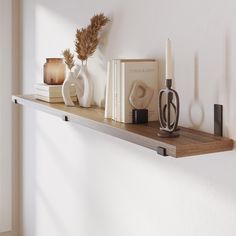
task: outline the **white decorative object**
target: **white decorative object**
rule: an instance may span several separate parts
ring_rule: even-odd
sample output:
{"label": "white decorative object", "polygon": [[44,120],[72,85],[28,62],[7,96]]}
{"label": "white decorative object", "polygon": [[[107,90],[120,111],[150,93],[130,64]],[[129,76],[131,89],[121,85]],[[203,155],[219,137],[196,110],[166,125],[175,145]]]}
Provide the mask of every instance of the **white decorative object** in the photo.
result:
{"label": "white decorative object", "polygon": [[[153,90],[153,94],[148,106],[146,109],[148,109],[148,117],[149,121],[156,121],[158,118],[157,95],[158,95],[158,62],[154,59],[114,59],[108,64],[107,73],[106,96],[105,118],[110,118],[116,121],[126,123],[132,123],[132,113],[134,106],[132,105],[129,98],[135,82],[137,81],[141,81],[147,86]],[[142,89],[138,91],[142,92]]]}
{"label": "white decorative object", "polygon": [[81,68],[77,65],[74,70],[69,72],[63,84],[62,89],[62,94],[64,102],[66,106],[75,106],[75,105],[71,98],[70,89],[71,86],[74,85],[76,90],[76,95],[78,99],[82,96],[83,92],[83,88],[81,82],[78,78],[79,73],[80,69]]}
{"label": "white decorative object", "polygon": [[154,92],[154,90],[148,86],[147,85],[147,84],[142,81],[139,80],[134,82],[132,89],[130,93],[129,100],[132,106],[136,109],[146,109],[149,105],[152,99]]}
{"label": "white decorative object", "polygon": [[87,68],[87,64],[82,64],[80,71],[78,75],[79,80],[82,81],[83,89],[82,97],[81,95],[79,98],[79,103],[81,107],[91,107],[93,99],[93,90],[94,90],[93,86],[93,82],[90,76],[89,75]]}
{"label": "white decorative object", "polygon": [[77,65],[74,70],[69,72],[67,77],[63,84],[62,89],[62,94],[65,105],[70,106],[75,106],[75,105],[71,98],[70,89],[71,86],[74,85],[76,90],[76,95],[79,101],[79,105],[82,107],[91,107],[93,96],[93,84],[88,72],[86,64],[82,64],[81,68]]}
{"label": "white decorative object", "polygon": [[171,43],[170,39],[167,39],[166,44],[166,73],[165,75],[166,79],[173,79],[173,67],[172,54],[172,50]]}

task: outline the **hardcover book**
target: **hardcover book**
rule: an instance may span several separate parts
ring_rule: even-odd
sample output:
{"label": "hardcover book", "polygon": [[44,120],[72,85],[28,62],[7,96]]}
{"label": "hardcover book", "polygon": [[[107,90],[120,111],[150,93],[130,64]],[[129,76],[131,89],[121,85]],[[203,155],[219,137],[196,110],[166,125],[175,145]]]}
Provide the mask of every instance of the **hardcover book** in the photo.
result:
{"label": "hardcover book", "polygon": [[[63,97],[49,97],[43,96],[36,94],[35,97],[36,99],[44,101],[50,103],[64,103]],[[77,96],[72,96],[71,98],[73,102],[76,102],[77,100]]]}
{"label": "hardcover book", "polygon": [[135,92],[135,96],[137,96],[137,99],[144,97],[145,99],[146,87],[150,91],[152,91],[151,96],[149,96],[148,107],[147,105],[149,121],[153,121],[158,119],[157,107],[158,85],[158,65],[156,60],[152,59],[133,60],[131,59],[127,60],[121,59],[114,59],[109,65],[107,80],[106,101],[105,114],[105,118],[111,118],[116,121],[127,123],[132,123],[132,110],[135,108],[130,100],[131,92]]}
{"label": "hardcover book", "polygon": [[[35,93],[38,95],[46,97],[54,98],[62,97],[62,85],[48,85],[43,83],[39,83],[35,85]],[[76,96],[76,91],[74,86],[71,86],[71,91],[70,89],[71,96]]]}

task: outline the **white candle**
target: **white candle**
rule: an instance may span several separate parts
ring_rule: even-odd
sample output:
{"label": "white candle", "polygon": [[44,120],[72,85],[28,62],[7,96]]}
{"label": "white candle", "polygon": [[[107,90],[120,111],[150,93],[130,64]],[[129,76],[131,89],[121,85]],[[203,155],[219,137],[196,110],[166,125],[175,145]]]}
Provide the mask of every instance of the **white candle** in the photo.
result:
{"label": "white candle", "polygon": [[172,54],[171,43],[170,39],[167,39],[166,44],[166,73],[165,75],[166,79],[172,79],[173,77],[173,73],[172,58]]}

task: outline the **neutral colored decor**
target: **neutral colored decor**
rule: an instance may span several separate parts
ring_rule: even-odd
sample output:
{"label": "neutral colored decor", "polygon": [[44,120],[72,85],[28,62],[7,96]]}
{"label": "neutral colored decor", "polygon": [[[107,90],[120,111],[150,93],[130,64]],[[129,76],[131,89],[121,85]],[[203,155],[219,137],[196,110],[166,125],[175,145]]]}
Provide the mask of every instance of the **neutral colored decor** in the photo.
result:
{"label": "neutral colored decor", "polygon": [[80,106],[83,107],[91,107],[91,106],[93,99],[93,94],[94,86],[91,78],[89,75],[88,69],[87,66],[87,62],[85,65],[82,61],[82,64],[79,73],[77,77],[82,83],[82,90],[83,88],[82,96],[80,96],[79,101]]}
{"label": "neutral colored decor", "polygon": [[74,65],[74,69],[72,72],[71,69],[67,75],[62,87],[62,95],[64,102],[66,106],[75,106],[75,105],[72,99],[70,91],[72,85],[75,86],[76,94],[78,101],[83,95],[83,89],[82,84],[77,75],[79,75],[80,69],[80,68],[77,64],[75,67]]}
{"label": "neutral colored decor", "polygon": [[101,14],[95,15],[90,19],[90,24],[85,28],[77,29],[76,34],[75,46],[76,50],[77,58],[81,63],[80,71],[74,70],[72,73],[72,70],[75,65],[74,59],[74,55],[68,49],[63,52],[64,58],[69,70],[70,70],[69,74],[62,89],[63,89],[63,94],[64,100],[66,105],[70,106],[74,106],[74,102],[70,101],[69,88],[72,83],[76,83],[76,87],[78,91],[77,94],[80,106],[85,107],[91,107],[93,99],[93,93],[94,89],[92,80],[89,74],[87,66],[87,62],[88,58],[94,54],[99,43],[99,33],[103,26],[105,26],[109,20],[102,12]]}
{"label": "neutral colored decor", "polygon": [[133,123],[133,109],[137,107],[144,108],[148,109],[148,121],[156,121],[158,118],[158,109],[156,104],[158,93],[158,62],[154,59],[150,59],[113,59],[108,65],[106,95],[105,118],[111,118],[116,121],[126,123]]}
{"label": "neutral colored decor", "polygon": [[177,137],[179,136],[179,133],[175,131],[177,131],[178,124],[179,118],[179,106],[180,106],[178,93],[173,89],[172,88],[173,69],[172,64],[172,58],[171,41],[168,39],[166,42],[166,88],[162,89],[159,94],[159,111],[160,131],[158,132],[158,136],[166,138]]}
{"label": "neutral colored decor", "polygon": [[147,84],[142,81],[135,81],[132,88],[130,93],[129,100],[132,106],[136,109],[144,109],[148,107],[150,103],[154,93],[154,90],[147,85]]}
{"label": "neutral colored decor", "polygon": [[145,83],[145,82],[138,80],[139,81],[135,81],[131,90],[129,98],[129,102],[130,102],[134,109],[132,111],[132,123],[136,124],[140,124],[147,123],[148,121],[148,109],[147,109],[152,99],[154,94],[154,90]]}
{"label": "neutral colored decor", "polygon": [[[76,95],[78,99],[82,96],[82,90],[80,81],[77,79],[76,74],[77,74],[76,72],[72,72],[70,71],[67,76],[66,79],[63,84],[62,89],[62,94],[65,105],[70,106],[75,106],[74,102],[73,102],[71,97],[70,90],[71,86],[74,85],[76,89]],[[75,71],[77,71],[76,69]]]}
{"label": "neutral colored decor", "polygon": [[59,85],[63,84],[65,77],[65,70],[66,68],[62,58],[48,58],[47,57],[46,62],[44,65],[44,83],[50,85]]}
{"label": "neutral colored decor", "polygon": [[[48,85],[44,83],[38,83],[36,84],[35,85],[35,96],[37,99],[51,103],[55,103],[64,102],[62,94],[62,85]],[[77,100],[76,92],[75,90],[75,86],[71,86],[70,89],[70,93],[72,100],[76,102]]]}
{"label": "neutral colored decor", "polygon": [[[73,84],[73,87],[74,85],[76,91],[76,95],[78,99],[82,96],[83,90],[82,86],[79,80],[78,78],[77,80],[77,75],[78,75],[80,70],[80,66],[76,65],[75,67],[74,56],[70,51],[71,50],[67,49],[63,51],[63,55],[65,60],[65,64],[66,64],[69,70],[69,74],[68,72],[67,75],[62,87],[62,95],[65,105],[70,106],[75,106],[71,96],[70,90]],[[73,72],[72,70],[73,68]]]}

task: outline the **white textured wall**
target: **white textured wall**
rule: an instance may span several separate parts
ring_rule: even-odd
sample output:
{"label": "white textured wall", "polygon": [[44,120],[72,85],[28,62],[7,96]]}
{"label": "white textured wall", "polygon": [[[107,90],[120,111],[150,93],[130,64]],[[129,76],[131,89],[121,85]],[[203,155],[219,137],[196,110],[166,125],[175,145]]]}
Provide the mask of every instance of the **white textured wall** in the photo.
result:
{"label": "white textured wall", "polygon": [[[64,122],[50,115],[24,108],[22,130],[23,154],[22,167],[23,179],[22,236],[62,235],[107,236],[113,235],[132,236],[153,235],[174,236],[236,236],[236,191],[235,152],[230,152],[183,159],[163,158],[149,150],[88,129],[80,126]],[[236,19],[234,12],[236,5],[235,1],[211,0],[151,1],[119,0],[84,1],[78,0],[59,1],[35,0],[23,0],[23,89],[25,93],[32,93],[34,83],[42,80],[42,65],[46,57],[59,56],[62,49],[73,46],[75,28],[86,25],[93,13],[102,12],[112,17],[112,23],[103,40],[103,44],[100,49],[89,62],[90,70],[99,71],[99,76],[95,82],[97,91],[105,82],[104,69],[107,59],[122,57],[154,57],[160,60],[160,78],[164,78],[164,45],[167,37],[172,39],[175,57],[175,83],[181,98],[181,124],[195,127],[211,132],[213,128],[213,104],[219,102],[225,106],[225,134],[236,138],[236,128],[233,124],[235,117],[235,108],[233,94],[236,85],[234,79],[236,70],[233,66],[236,61],[234,43],[236,35],[234,24]],[[94,98],[100,97],[98,91]]]}

